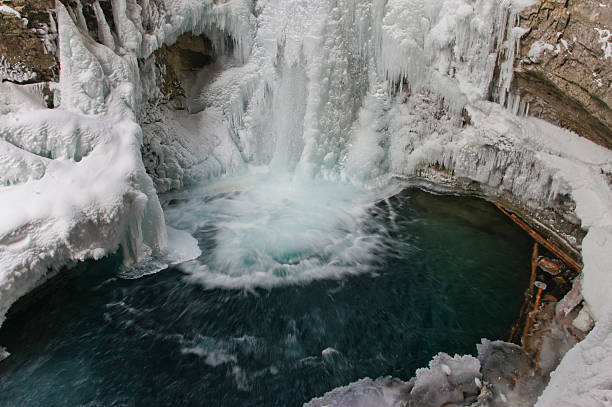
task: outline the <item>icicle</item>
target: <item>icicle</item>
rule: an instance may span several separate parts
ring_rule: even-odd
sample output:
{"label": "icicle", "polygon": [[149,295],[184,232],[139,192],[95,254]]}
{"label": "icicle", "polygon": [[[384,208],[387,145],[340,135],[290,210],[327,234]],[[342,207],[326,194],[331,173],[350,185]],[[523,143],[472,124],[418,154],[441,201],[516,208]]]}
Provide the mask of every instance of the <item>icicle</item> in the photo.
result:
{"label": "icicle", "polygon": [[83,8],[82,4],[80,0],[76,0],[76,23],[77,27],[83,31],[84,33],[88,33],[88,30],[84,15],[83,14]]}
{"label": "icicle", "polygon": [[122,47],[132,52],[137,56],[141,56],[140,52],[140,48],[142,40],[141,31],[130,18],[128,15],[128,11],[127,0],[111,0],[114,21],[118,36],[119,44]]}
{"label": "icicle", "polygon": [[93,3],[94,12],[96,17],[98,28],[98,36],[102,43],[106,46],[112,50],[116,49],[114,39],[101,7],[98,0]]}

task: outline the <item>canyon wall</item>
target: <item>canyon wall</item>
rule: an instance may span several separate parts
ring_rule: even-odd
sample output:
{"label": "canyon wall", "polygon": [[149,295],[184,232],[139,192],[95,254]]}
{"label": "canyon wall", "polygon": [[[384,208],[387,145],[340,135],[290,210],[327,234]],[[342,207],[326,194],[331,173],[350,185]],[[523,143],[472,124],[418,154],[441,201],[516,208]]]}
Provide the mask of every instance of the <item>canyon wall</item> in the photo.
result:
{"label": "canyon wall", "polygon": [[528,30],[521,40],[515,63],[516,69],[512,91],[520,96],[524,108],[529,114],[574,131],[580,135],[608,148],[612,148],[612,3],[592,0],[544,0],[520,13],[520,26]]}

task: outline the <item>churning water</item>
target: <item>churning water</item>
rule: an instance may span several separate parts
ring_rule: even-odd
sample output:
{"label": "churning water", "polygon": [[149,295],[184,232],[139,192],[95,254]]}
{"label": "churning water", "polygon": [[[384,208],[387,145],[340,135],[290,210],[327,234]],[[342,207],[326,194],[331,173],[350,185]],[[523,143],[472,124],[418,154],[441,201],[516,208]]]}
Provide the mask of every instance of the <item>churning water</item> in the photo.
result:
{"label": "churning water", "polygon": [[392,376],[407,379],[439,352],[473,353],[480,338],[505,338],[517,314],[528,279],[530,239],[485,201],[463,197],[437,196],[411,189],[383,200],[343,185],[321,183],[297,189],[281,178],[258,187],[233,181],[166,199],[166,213],[169,223],[196,236],[203,253],[198,260],[135,281],[118,278],[121,259],[115,256],[67,270],[37,293],[35,303],[10,316],[0,331],[0,341],[13,355],[0,364],[0,406],[133,406],[138,405],[297,406],[332,389],[364,377]]}

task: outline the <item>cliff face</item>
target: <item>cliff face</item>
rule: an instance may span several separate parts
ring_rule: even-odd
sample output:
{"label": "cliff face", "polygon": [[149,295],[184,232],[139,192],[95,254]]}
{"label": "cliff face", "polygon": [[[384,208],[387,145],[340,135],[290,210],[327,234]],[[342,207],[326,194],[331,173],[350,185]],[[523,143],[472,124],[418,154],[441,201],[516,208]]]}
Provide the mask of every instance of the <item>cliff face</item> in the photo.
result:
{"label": "cliff face", "polygon": [[570,129],[583,136],[610,149],[612,144],[612,2],[596,0],[545,0],[521,13],[521,26],[529,31],[522,38],[516,64],[517,70],[514,77],[513,92],[518,93],[522,101],[529,103],[529,114]]}
{"label": "cliff face", "polygon": [[0,81],[6,80],[19,83],[25,83],[57,80],[59,68],[55,54],[57,33],[55,23],[49,10],[54,8],[54,0],[2,0],[0,15]]}

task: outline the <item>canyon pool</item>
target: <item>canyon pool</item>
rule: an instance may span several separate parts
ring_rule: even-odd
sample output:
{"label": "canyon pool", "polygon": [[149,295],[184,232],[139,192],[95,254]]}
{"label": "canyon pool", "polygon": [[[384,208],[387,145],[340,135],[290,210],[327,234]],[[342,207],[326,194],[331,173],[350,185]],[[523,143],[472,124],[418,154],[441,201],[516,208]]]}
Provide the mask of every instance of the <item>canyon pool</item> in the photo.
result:
{"label": "canyon pool", "polygon": [[481,338],[506,339],[519,311],[529,279],[531,240],[489,203],[477,198],[435,195],[411,188],[369,205],[358,202],[352,192],[333,185],[283,192],[281,183],[267,183],[269,190],[237,188],[206,190],[165,199],[166,219],[174,227],[188,230],[197,240],[203,254],[196,260],[136,279],[126,278],[119,255],[78,265],[61,273],[14,310],[0,330],[0,342],[12,355],[0,363],[0,406],[298,406],[333,389],[365,377],[393,376],[407,380],[437,353],[473,353]]}

